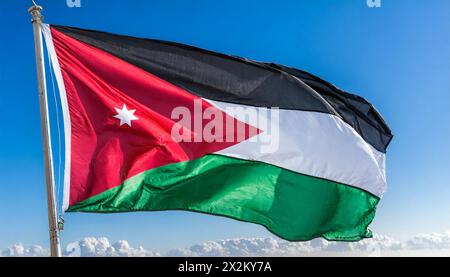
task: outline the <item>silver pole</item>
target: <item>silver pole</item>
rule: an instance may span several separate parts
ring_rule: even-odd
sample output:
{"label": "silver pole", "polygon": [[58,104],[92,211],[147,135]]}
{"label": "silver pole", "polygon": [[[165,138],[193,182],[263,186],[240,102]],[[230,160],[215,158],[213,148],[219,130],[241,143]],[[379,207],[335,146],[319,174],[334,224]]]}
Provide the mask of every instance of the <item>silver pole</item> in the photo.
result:
{"label": "silver pole", "polygon": [[43,140],[44,160],[45,168],[46,186],[47,202],[49,226],[50,238],[50,248],[52,257],[61,257],[60,235],[58,225],[58,217],[54,189],[54,184],[53,165],[51,145],[51,138],[49,126],[49,118],[45,77],[45,68],[43,52],[43,46],[41,30],[43,18],[41,14],[42,6],[33,5],[28,11],[32,16],[32,20],[34,35],[35,48],[38,83],[38,89],[40,109],[40,116]]}

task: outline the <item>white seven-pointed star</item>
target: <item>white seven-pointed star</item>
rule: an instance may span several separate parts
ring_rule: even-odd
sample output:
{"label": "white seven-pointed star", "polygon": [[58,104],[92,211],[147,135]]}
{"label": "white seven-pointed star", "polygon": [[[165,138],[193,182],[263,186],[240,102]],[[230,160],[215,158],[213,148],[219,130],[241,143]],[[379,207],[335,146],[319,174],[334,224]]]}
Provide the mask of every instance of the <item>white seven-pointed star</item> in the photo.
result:
{"label": "white seven-pointed star", "polygon": [[116,118],[120,120],[120,126],[126,124],[131,127],[132,123],[133,120],[137,120],[140,118],[138,118],[133,114],[137,111],[135,110],[128,110],[125,104],[124,104],[122,109],[116,108],[115,109],[118,114],[113,117]]}

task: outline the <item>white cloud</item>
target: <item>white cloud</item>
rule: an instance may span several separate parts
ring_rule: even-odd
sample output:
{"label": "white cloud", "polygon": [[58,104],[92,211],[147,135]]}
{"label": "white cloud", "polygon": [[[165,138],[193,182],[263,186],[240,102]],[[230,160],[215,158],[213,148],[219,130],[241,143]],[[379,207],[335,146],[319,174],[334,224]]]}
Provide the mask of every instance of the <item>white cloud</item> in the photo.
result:
{"label": "white cloud", "polygon": [[102,237],[98,238],[92,237],[88,237],[76,242],[68,244],[64,253],[65,256],[99,257],[150,257],[159,256],[159,253],[151,251],[145,249],[141,246],[135,248],[130,246],[129,241],[121,240],[111,244],[108,238]]}
{"label": "white cloud", "polygon": [[280,241],[272,238],[250,238],[246,239],[232,239],[217,241],[210,241],[195,245],[188,248],[182,248],[173,250],[166,253],[170,256],[239,256],[262,255],[269,255],[280,250]]}
{"label": "white cloud", "polygon": [[187,248],[182,248],[174,250],[168,252],[167,255],[172,256],[312,256],[359,255],[376,255],[381,251],[394,251],[403,249],[402,243],[386,236],[375,235],[374,238],[365,240],[358,242],[332,242],[321,239],[317,239],[306,242],[290,242],[273,238],[246,238],[204,242]]}
{"label": "white cloud", "polygon": [[450,249],[450,232],[443,233],[418,234],[411,239],[406,242],[407,246],[411,249],[421,250],[434,249],[439,250],[446,249]]}
{"label": "white cloud", "polygon": [[21,244],[16,244],[14,245],[9,247],[5,249],[0,251],[0,257],[38,257],[47,256],[50,254],[49,253],[48,249],[38,245],[27,247]]}
{"label": "white cloud", "polygon": [[[173,249],[162,255],[157,252],[146,249],[141,246],[135,247],[130,245],[128,241],[122,240],[112,243],[106,237],[88,237],[67,245],[64,251],[64,256],[78,256],[95,257],[99,256],[116,257],[144,257],[167,256],[180,256],[184,257],[199,256],[217,257],[228,256],[355,256],[450,256],[450,232],[445,233],[438,233],[420,234],[402,242],[387,236],[375,234],[373,238],[355,242],[332,242],[321,239],[317,239],[307,242],[290,242],[274,238],[241,238],[202,242],[187,248]],[[27,257],[48,256],[49,250],[41,246],[26,247],[21,244],[17,244],[0,251],[0,256],[9,257]]]}

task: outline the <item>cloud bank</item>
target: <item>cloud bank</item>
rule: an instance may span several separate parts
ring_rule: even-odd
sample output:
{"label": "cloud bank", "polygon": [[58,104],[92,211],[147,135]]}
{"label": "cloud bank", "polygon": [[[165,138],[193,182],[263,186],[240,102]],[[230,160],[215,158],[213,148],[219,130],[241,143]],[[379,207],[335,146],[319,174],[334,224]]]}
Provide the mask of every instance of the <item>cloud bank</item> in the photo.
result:
{"label": "cloud bank", "polygon": [[141,246],[137,247],[131,247],[127,240],[120,240],[114,243],[110,243],[109,239],[105,237],[96,238],[94,237],[88,237],[79,241],[68,244],[63,254],[64,256],[83,257],[153,257],[160,256],[160,254],[156,252],[150,251],[145,249]]}
{"label": "cloud bank", "polygon": [[395,251],[403,248],[402,243],[386,236],[375,235],[374,238],[365,240],[358,242],[330,242],[323,239],[317,239],[307,242],[289,242],[273,238],[245,238],[206,242],[192,246],[188,248],[182,248],[170,251],[166,254],[169,256],[193,256],[198,257],[211,256],[215,257],[226,256],[318,256],[326,256],[363,254],[367,255],[371,254],[375,255],[379,252],[389,250]]}
{"label": "cloud bank", "polygon": [[[234,256],[238,257],[255,256],[363,256],[450,256],[450,232],[442,233],[419,234],[405,241],[400,241],[387,236],[375,234],[373,238],[355,242],[330,242],[323,239],[317,239],[307,242],[289,242],[275,238],[239,238],[205,242],[193,245],[191,247],[174,249],[162,254],[158,252],[149,250],[141,246],[133,247],[125,240],[120,240],[112,243],[107,237],[88,237],[66,245],[63,255],[71,257],[155,257],[161,256],[184,257],[219,257]],[[40,246],[27,247],[19,244],[0,250],[0,256],[7,257],[33,257],[48,256],[49,252],[47,248]]]}
{"label": "cloud bank", "polygon": [[43,247],[38,245],[32,246],[27,247],[22,244],[16,244],[0,251],[0,257],[42,257],[49,256],[49,250]]}

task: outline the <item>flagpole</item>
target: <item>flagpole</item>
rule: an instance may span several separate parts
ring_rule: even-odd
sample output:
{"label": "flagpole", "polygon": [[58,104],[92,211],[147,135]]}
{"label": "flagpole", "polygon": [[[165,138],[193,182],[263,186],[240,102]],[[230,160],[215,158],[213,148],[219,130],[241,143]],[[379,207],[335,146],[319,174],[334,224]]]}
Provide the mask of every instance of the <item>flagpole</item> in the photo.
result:
{"label": "flagpole", "polygon": [[50,251],[52,257],[61,257],[60,235],[58,225],[58,215],[57,211],[54,187],[53,162],[52,157],[50,129],[49,128],[49,117],[45,76],[45,68],[43,52],[42,29],[42,22],[43,18],[41,14],[42,6],[34,5],[27,10],[32,16],[32,20],[34,35],[34,37],[38,83],[38,90],[40,109],[40,116],[43,140],[44,161],[46,184],[47,204],[49,225],[50,241]]}

